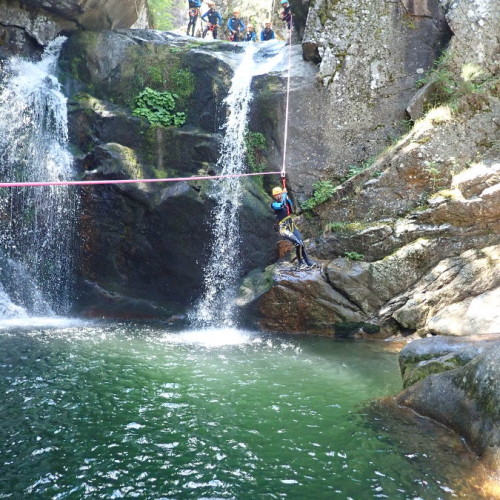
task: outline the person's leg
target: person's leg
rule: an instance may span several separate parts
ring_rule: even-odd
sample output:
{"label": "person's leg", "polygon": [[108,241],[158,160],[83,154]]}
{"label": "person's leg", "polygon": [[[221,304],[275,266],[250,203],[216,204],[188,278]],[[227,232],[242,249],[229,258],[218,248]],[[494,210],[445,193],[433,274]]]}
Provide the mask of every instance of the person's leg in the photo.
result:
{"label": "person's leg", "polygon": [[301,260],[303,260],[307,266],[312,266],[313,264],[308,257],[302,237],[300,231],[296,228],[295,227],[293,233],[296,240],[299,244],[300,246],[300,250]]}
{"label": "person's leg", "polygon": [[214,28],[213,33],[212,31],[213,35],[213,38],[214,40],[217,39],[218,29],[219,28]]}
{"label": "person's leg", "polygon": [[301,254],[302,252],[303,259],[306,264],[306,265],[310,267],[314,265],[313,263],[309,258],[306,251],[305,246],[302,246]]}
{"label": "person's leg", "polygon": [[[301,237],[297,238],[296,231],[292,231],[289,226],[284,224],[279,226],[279,231],[280,235],[289,241],[293,243],[295,247],[296,257],[298,262],[297,263],[298,267],[304,263],[302,254],[301,250],[302,246],[302,242],[300,238]],[[299,235],[300,237],[300,232]]]}

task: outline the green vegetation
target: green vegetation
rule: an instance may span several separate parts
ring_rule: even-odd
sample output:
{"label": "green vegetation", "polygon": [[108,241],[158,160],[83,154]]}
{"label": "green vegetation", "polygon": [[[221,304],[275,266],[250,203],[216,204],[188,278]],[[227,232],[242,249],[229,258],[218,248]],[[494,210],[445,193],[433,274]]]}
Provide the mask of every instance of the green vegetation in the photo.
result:
{"label": "green vegetation", "polygon": [[325,233],[333,232],[340,233],[351,233],[364,230],[368,227],[372,227],[381,224],[373,223],[368,224],[361,222],[338,222],[330,222],[325,225]]}
{"label": "green vegetation", "polygon": [[153,125],[173,126],[179,126],[185,123],[186,115],[184,112],[175,112],[176,102],[178,95],[170,92],[160,92],[148,87],[138,94],[135,99],[135,107],[133,110],[133,115],[145,118]]}
{"label": "green vegetation", "polygon": [[430,179],[433,192],[434,192],[441,187],[439,183],[444,180],[442,177],[442,173],[440,169],[437,168],[438,163],[434,161],[424,161],[425,168],[424,169],[428,174]]}
{"label": "green vegetation", "polygon": [[340,233],[347,232],[348,228],[348,223],[338,222],[330,222],[326,224],[324,232],[327,233],[333,232]]}
{"label": "green vegetation", "polygon": [[350,165],[347,172],[347,175],[342,178],[342,182],[344,182],[348,180],[369,168],[370,167],[375,163],[376,159],[376,157],[374,157],[364,162],[359,166],[355,165]]}
{"label": "green vegetation", "polygon": [[247,131],[245,138],[247,161],[252,172],[260,172],[264,171],[267,165],[263,156],[264,151],[267,149],[267,142],[265,137],[262,133]]}
{"label": "green vegetation", "polygon": [[336,188],[331,181],[319,181],[313,185],[313,196],[301,204],[303,210],[312,210],[321,204],[331,199],[336,189]]}
{"label": "green vegetation", "polygon": [[122,73],[130,78],[123,77],[123,85],[117,94],[126,105],[133,109],[137,107],[136,99],[138,95],[148,88],[158,92],[167,92],[176,95],[176,110],[185,112],[189,107],[189,100],[195,91],[196,77],[186,65],[188,51],[176,51],[172,48],[148,46],[131,51],[127,63],[127,67]]}
{"label": "green vegetation", "polygon": [[351,260],[360,261],[364,260],[364,255],[354,251],[350,251],[352,252],[345,252],[344,256],[348,259]]}
{"label": "green vegetation", "polygon": [[446,52],[438,59],[434,63],[428,74],[417,82],[417,87],[421,87],[427,84],[433,84],[433,91],[431,96],[425,106],[426,111],[432,108],[445,104],[449,105],[452,109],[456,110],[457,102],[459,98],[469,94],[479,94],[487,91],[498,84],[499,78],[489,76],[477,65],[469,63],[463,65],[460,74],[453,71],[449,66],[449,56]]}
{"label": "green vegetation", "polygon": [[160,30],[169,30],[173,28],[173,19],[171,14],[172,4],[173,4],[172,0],[147,0],[149,11],[152,17],[153,25],[154,28]]}
{"label": "green vegetation", "polygon": [[[252,172],[256,173],[265,171],[267,167],[267,163],[264,154],[267,148],[267,141],[263,133],[247,131],[245,137],[246,157],[248,166]],[[262,189],[264,185],[263,176],[256,176],[252,178]]]}

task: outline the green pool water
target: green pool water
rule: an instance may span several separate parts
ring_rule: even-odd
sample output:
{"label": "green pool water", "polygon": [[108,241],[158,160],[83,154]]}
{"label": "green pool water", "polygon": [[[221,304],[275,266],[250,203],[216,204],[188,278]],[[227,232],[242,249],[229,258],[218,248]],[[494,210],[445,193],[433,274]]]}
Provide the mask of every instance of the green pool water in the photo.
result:
{"label": "green pool water", "polygon": [[299,499],[348,498],[430,499],[481,496],[470,483],[477,470],[477,461],[463,446],[460,440],[438,425],[375,399],[396,394],[402,388],[396,353],[387,351],[387,343],[337,341],[304,337],[279,337],[235,330],[174,332],[159,324],[61,322],[53,325],[3,326],[0,330],[0,391],[2,398],[0,429],[0,498],[115,498],[170,499],[195,498],[214,499],[295,498]]}

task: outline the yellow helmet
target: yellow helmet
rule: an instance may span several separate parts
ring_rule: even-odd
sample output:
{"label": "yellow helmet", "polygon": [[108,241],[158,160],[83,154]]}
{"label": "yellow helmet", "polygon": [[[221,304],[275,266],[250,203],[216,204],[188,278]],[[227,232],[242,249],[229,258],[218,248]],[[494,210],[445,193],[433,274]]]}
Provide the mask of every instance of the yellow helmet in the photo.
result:
{"label": "yellow helmet", "polygon": [[277,186],[272,189],[272,196],[276,196],[277,195],[282,194],[283,190],[281,187]]}

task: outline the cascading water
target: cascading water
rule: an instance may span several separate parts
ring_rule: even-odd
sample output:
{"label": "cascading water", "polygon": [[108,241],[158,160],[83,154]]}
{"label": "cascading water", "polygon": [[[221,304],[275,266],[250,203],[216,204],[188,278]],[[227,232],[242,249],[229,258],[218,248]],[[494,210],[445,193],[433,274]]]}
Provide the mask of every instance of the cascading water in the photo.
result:
{"label": "cascading water", "polygon": [[[2,286],[0,296],[0,317],[27,315],[48,315],[65,312],[69,309],[72,268],[72,240],[77,204],[77,197],[73,187],[35,187],[1,188],[0,194],[0,281]],[[65,39],[59,36],[47,48],[39,62],[33,62],[17,57],[10,59],[5,68],[4,79],[0,91],[0,178],[6,182],[61,181],[70,179],[73,174],[72,157],[67,148],[68,140],[66,99],[61,91],[61,86],[55,75],[58,57]]]}
{"label": "cascading water", "polygon": [[[214,190],[215,207],[211,215],[212,229],[211,257],[204,271],[204,295],[190,315],[192,322],[201,327],[226,327],[235,325],[234,311],[237,288],[241,273],[239,252],[240,242],[240,233],[238,212],[243,192],[241,178],[228,178],[215,181]],[[252,44],[248,44],[233,77],[231,88],[225,100],[228,115],[224,127],[224,135],[218,164],[222,175],[243,173],[245,169],[245,156],[246,152],[245,139],[247,123],[247,117],[252,99],[251,84],[254,75],[265,73],[283,59],[283,55],[277,48],[281,49],[282,45],[269,45],[260,49],[264,55],[264,62],[256,62],[258,48]]]}
{"label": "cascading water", "polygon": [[[233,326],[233,309],[235,288],[234,284],[239,277],[240,272],[238,254],[240,237],[238,215],[238,208],[241,202],[242,188],[240,178],[228,178],[215,181],[214,190],[215,207],[211,215],[212,229],[211,258],[204,271],[204,293],[192,316],[196,323],[203,327],[214,326]],[[247,116],[252,95],[250,87],[253,74],[252,67],[254,65],[253,58],[257,48],[250,44],[246,49],[241,61],[234,74],[231,87],[225,102],[228,112],[227,120],[223,127],[225,131],[221,147],[221,155],[218,163],[222,175],[243,173],[245,166],[245,139]]]}

